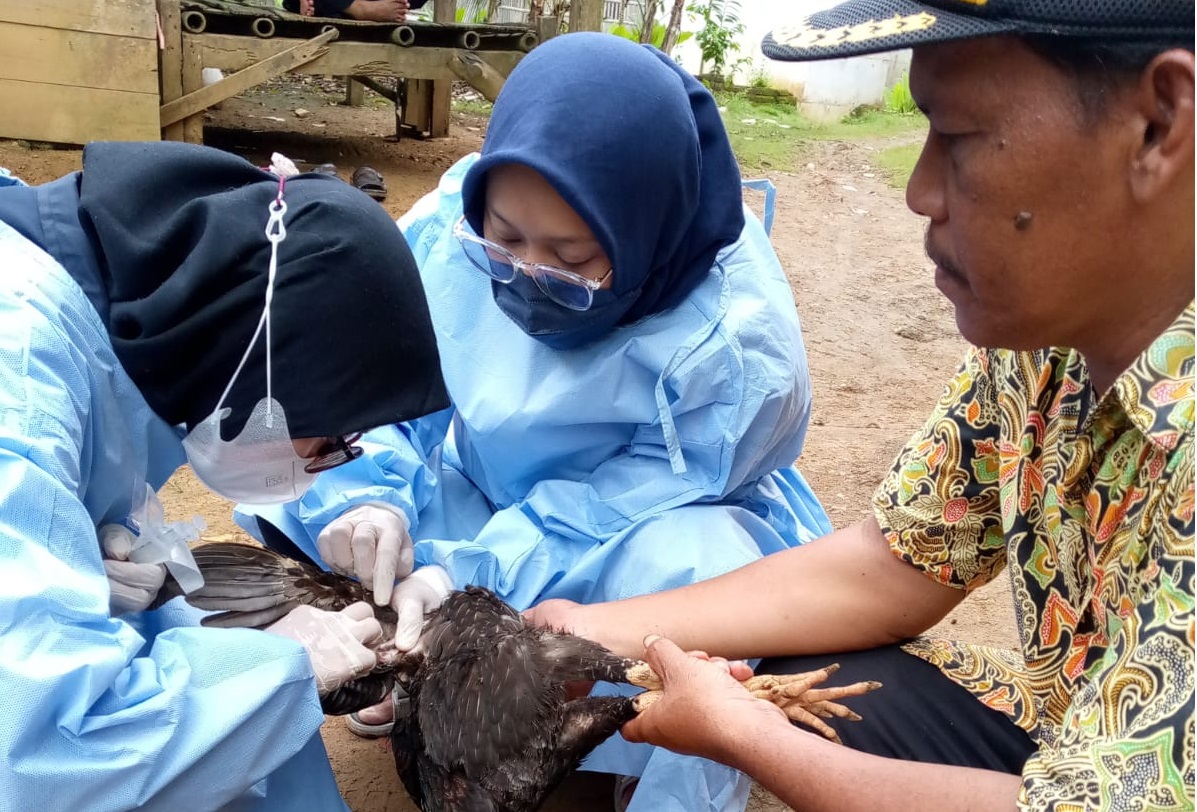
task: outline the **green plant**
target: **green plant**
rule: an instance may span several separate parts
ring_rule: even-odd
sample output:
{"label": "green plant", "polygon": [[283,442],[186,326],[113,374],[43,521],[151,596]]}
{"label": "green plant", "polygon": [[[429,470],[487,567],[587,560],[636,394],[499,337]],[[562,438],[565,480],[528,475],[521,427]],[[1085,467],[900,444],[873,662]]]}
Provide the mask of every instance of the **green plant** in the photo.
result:
{"label": "green plant", "polygon": [[473,24],[482,24],[486,23],[490,15],[490,4],[484,0],[467,0],[464,4],[456,9],[455,14],[455,21],[459,23],[465,22],[468,20]]}
{"label": "green plant", "polygon": [[713,73],[720,77],[727,76],[729,59],[740,49],[736,38],[745,31],[745,25],[740,19],[740,0],[699,0],[689,6],[688,12],[701,26],[695,37],[700,49],[701,58],[699,74],[704,73],[706,64],[711,63]]}
{"label": "green plant", "polygon": [[477,117],[489,117],[493,111],[493,107],[492,103],[483,99],[454,99],[451,103],[452,109],[458,112]]}
{"label": "green plant", "polygon": [[[639,43],[641,39],[642,30],[638,27],[630,28],[623,24],[618,24],[611,29],[609,33]],[[666,32],[666,25],[662,23],[656,23],[653,27],[651,42],[652,46],[662,49]],[[677,45],[693,37],[693,32],[681,32],[677,39]]]}
{"label": "green plant", "polygon": [[918,107],[910,91],[908,74],[904,73],[892,87],[885,93],[885,109],[890,112],[906,115],[911,115],[918,112]]}

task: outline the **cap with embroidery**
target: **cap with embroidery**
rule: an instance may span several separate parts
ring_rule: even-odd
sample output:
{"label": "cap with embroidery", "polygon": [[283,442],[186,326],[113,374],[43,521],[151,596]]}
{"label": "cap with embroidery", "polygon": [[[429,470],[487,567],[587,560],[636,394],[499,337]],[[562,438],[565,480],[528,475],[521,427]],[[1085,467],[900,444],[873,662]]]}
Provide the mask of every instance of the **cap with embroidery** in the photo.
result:
{"label": "cap with embroidery", "polygon": [[902,49],[927,44],[1001,34],[1057,36],[1095,41],[1175,39],[1187,36],[1191,48],[1194,31],[1194,0],[926,0],[850,0],[831,9],[811,14],[797,23],[776,28],[766,36],[761,46],[766,57],[784,61],[802,61],[844,57]]}

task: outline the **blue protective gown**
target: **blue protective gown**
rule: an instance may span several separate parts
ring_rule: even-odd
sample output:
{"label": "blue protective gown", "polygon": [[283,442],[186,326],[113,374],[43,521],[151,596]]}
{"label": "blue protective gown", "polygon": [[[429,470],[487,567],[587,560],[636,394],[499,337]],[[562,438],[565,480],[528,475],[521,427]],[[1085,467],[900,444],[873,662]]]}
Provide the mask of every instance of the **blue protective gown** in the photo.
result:
{"label": "blue protective gown", "polygon": [[[105,305],[83,293],[102,289],[78,227],[76,182],[72,179],[22,191],[21,205],[13,206],[13,190],[0,189],[0,568],[0,790],[0,810],[281,810],[345,810],[318,733],[323,717],[306,652],[291,640],[257,631],[198,628],[198,614],[178,600],[156,611],[112,618],[97,532],[100,524],[126,521],[136,488],[160,487],[184,460],[179,431],[157,418],[119,364],[97,310]],[[78,257],[69,272],[38,244],[62,257]]]}
{"label": "blue protective gown", "polygon": [[[399,223],[421,268],[453,408],[432,416],[367,433],[363,458],[323,474],[300,502],[278,507],[238,506],[238,521],[257,534],[256,515],[272,522],[317,561],[315,538],[323,527],[356,503],[379,500],[400,507],[411,519],[417,566],[434,562],[447,568],[456,586],[484,584],[520,610],[552,596],[587,602],[614,600],[710,578],[831,531],[825,513],[792,463],[801,451],[810,411],[810,385],[799,322],[788,282],[760,224],[749,212],[741,238],[721,251],[710,274],[675,308],[641,319],[581,348],[557,351],[527,336],[495,306],[490,280],[471,266],[450,231],[462,212],[461,179],[477,155],[461,159]],[[643,777],[631,810],[743,810],[749,783],[731,768],[614,738],[591,755],[585,768]]]}

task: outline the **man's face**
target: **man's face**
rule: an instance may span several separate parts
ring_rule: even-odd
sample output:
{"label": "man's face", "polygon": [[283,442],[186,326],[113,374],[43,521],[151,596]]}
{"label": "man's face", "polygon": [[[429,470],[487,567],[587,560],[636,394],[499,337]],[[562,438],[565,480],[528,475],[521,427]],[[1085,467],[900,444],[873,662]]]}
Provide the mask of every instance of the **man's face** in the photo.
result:
{"label": "man's face", "polygon": [[930,132],[906,193],[910,209],[929,218],[926,250],[936,265],[936,285],[954,303],[959,331],[973,344],[1019,349],[1058,345],[1082,347],[1116,301],[1119,279],[1134,273],[1125,169],[1133,141],[1118,99],[1110,99],[1108,110],[1095,117],[1083,113],[1074,81],[1016,39],[1003,37],[916,48],[911,66],[911,91],[930,121]]}

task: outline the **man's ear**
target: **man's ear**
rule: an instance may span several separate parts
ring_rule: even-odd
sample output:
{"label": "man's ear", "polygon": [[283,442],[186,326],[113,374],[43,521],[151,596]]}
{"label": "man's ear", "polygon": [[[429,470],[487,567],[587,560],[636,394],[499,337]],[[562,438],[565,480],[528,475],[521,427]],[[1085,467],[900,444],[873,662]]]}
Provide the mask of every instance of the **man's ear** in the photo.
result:
{"label": "man's ear", "polygon": [[1194,53],[1183,49],[1174,49],[1158,55],[1141,73],[1136,93],[1138,113],[1144,126],[1142,141],[1134,157],[1131,169],[1131,189],[1136,198],[1144,202],[1155,198],[1182,174],[1192,178],[1194,155]]}

